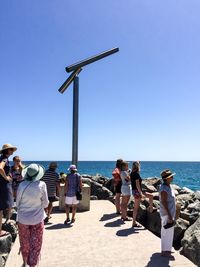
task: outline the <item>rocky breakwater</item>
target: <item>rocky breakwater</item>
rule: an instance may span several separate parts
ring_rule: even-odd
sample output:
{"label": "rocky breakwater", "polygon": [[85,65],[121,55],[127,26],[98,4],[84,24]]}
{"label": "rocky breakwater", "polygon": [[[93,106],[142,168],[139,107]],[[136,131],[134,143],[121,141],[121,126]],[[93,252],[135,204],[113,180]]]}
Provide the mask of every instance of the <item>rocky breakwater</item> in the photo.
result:
{"label": "rocky breakwater", "polygon": [[[181,252],[193,262],[197,265],[200,266],[200,206],[200,191],[193,192],[193,191],[185,187],[182,188],[174,184],[170,186],[172,186],[176,196],[177,203],[177,207],[176,222],[174,236],[174,247],[177,249],[181,249]],[[153,194],[154,198],[154,206],[158,211],[151,213],[148,212],[147,208],[149,205],[148,199],[143,200],[140,205],[138,216],[137,220],[152,232],[160,237],[161,223],[159,212],[159,197],[158,188],[161,183],[161,179],[157,178],[148,178],[143,180],[142,189]],[[134,205],[134,201],[132,198],[128,207],[128,213],[131,217]]]}
{"label": "rocky breakwater", "polygon": [[81,176],[83,177],[82,182],[88,184],[91,188],[91,200],[112,200],[113,198],[113,190],[112,179],[103,176],[99,174],[97,174],[94,176],[93,176],[85,174]]}
{"label": "rocky breakwater", "polygon": [[17,228],[15,218],[16,220],[16,212],[14,211],[11,219],[13,219],[8,223],[4,222],[2,228],[5,231],[9,233],[1,237],[0,238],[0,267],[6,266],[5,265],[9,252],[11,251],[12,245],[14,242],[17,236]]}

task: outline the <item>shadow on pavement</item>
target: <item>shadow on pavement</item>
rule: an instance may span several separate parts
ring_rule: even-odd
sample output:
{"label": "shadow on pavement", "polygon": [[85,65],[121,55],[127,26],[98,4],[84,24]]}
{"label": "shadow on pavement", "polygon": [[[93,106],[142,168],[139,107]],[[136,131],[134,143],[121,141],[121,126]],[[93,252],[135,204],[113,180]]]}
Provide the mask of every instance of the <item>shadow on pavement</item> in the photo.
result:
{"label": "shadow on pavement", "polygon": [[55,224],[50,226],[45,227],[46,230],[56,230],[66,228],[70,228],[73,226],[70,224],[65,224],[67,225],[60,223],[59,224]]}
{"label": "shadow on pavement", "polygon": [[156,253],[152,254],[152,255],[149,262],[148,263],[145,267],[156,267],[160,266],[165,267],[170,267],[169,263],[170,259],[168,258],[162,257],[160,253]]}
{"label": "shadow on pavement", "polygon": [[104,221],[112,219],[118,217],[119,215],[115,213],[110,213],[112,214],[104,214],[99,221]]}
{"label": "shadow on pavement", "polygon": [[142,230],[147,230],[144,228],[134,228],[130,227],[132,228],[123,229],[116,232],[117,237],[118,236],[122,236],[120,237],[124,236],[124,237],[128,236],[132,234],[137,234]]}
{"label": "shadow on pavement", "polygon": [[124,224],[125,224],[121,219],[117,219],[117,220],[110,222],[107,223],[103,226],[106,227],[118,227]]}

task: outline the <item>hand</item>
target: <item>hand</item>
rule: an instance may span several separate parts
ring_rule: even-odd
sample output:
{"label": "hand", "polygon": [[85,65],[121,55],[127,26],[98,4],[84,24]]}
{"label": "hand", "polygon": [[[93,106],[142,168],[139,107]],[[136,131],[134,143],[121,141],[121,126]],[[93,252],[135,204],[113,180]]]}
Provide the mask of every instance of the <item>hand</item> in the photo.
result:
{"label": "hand", "polygon": [[11,176],[6,176],[6,180],[10,182],[12,181],[12,180]]}

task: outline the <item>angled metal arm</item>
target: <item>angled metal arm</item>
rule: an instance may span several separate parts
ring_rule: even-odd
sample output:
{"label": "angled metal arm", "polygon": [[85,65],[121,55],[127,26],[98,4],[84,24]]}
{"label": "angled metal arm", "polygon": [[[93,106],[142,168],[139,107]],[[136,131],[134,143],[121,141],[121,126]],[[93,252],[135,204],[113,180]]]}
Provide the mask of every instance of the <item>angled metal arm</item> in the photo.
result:
{"label": "angled metal arm", "polygon": [[62,85],[59,89],[58,91],[63,94],[65,91],[73,81],[74,79],[82,70],[83,69],[79,68],[75,70]]}
{"label": "angled metal arm", "polygon": [[109,50],[108,50],[97,55],[91,57],[87,59],[86,59],[74,64],[67,67],[66,66],[66,70],[68,73],[75,70],[80,68],[84,66],[92,63],[103,58],[113,54],[119,51],[119,48],[114,48]]}

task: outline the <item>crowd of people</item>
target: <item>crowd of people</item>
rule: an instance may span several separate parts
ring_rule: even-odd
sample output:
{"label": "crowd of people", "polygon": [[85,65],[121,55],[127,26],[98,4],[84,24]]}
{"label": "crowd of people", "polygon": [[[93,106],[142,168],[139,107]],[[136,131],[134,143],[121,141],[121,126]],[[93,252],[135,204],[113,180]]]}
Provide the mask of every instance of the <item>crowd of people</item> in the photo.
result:
{"label": "crowd of people", "polygon": [[[53,206],[53,202],[58,200],[58,198],[60,191],[60,183],[64,183],[64,187],[66,208],[66,217],[65,224],[75,222],[76,208],[81,198],[82,182],[80,174],[78,174],[76,166],[72,165],[68,168],[69,174],[65,176],[64,172],[59,175],[56,171],[57,167],[57,162],[51,162],[48,169],[46,171],[42,165],[33,163],[26,166],[23,165],[19,156],[13,157],[13,164],[11,167],[10,164],[9,159],[18,148],[9,144],[5,144],[0,151],[0,237],[10,234],[2,229],[3,213],[6,212],[6,217],[5,224],[9,224],[11,217],[14,204],[16,201],[18,230],[19,232],[20,249],[23,259],[23,267],[27,266],[32,267],[37,266],[41,250],[43,238],[44,223],[50,220]],[[72,216],[71,221],[69,215],[70,207],[72,207]]]}
{"label": "crowd of people", "polygon": [[[149,198],[149,207],[146,209],[151,213],[157,210],[153,206],[153,195],[150,193],[142,189],[142,179],[140,175],[140,162],[136,161],[132,163],[132,169],[129,169],[129,163],[122,159],[118,159],[116,163],[116,167],[113,171],[112,174],[114,182],[115,199],[116,213],[121,216],[122,222],[132,221],[132,227],[142,227],[136,220],[138,211],[140,204],[145,198]],[[173,241],[175,220],[176,210],[176,204],[175,195],[170,184],[172,183],[174,174],[168,169],[161,172],[161,177],[163,182],[159,189],[160,210],[161,222],[161,255],[164,257],[173,258],[172,253],[172,247]],[[127,217],[127,208],[131,195],[134,197],[134,206],[133,210],[132,219]]]}
{"label": "crowd of people", "polygon": [[[9,144],[5,144],[0,151],[0,237],[7,235],[8,233],[2,229],[3,212],[6,211],[6,217],[5,224],[10,221],[14,204],[16,201],[17,213],[17,218],[19,235],[20,247],[23,259],[23,266],[35,267],[38,263],[39,258],[42,245],[44,224],[50,220],[54,201],[57,201],[60,193],[60,183],[64,184],[66,211],[66,219],[63,224],[74,223],[76,214],[77,205],[81,199],[82,183],[81,177],[75,165],[70,165],[68,169],[69,174],[57,173],[57,162],[51,162],[47,171],[40,165],[34,163],[24,166],[19,156],[13,157],[13,164],[11,167],[9,159],[18,148]],[[136,161],[132,163],[132,169],[129,169],[129,163],[119,158],[116,163],[116,167],[112,173],[113,177],[115,192],[115,199],[116,213],[121,216],[122,222],[132,221],[132,227],[142,227],[136,220],[140,202],[147,197],[149,200],[148,212],[152,213],[156,210],[153,206],[153,195],[147,192],[142,189],[142,179],[140,175],[140,162]],[[165,257],[172,257],[172,247],[176,209],[175,196],[170,185],[173,180],[174,173],[167,169],[161,172],[161,176],[163,181],[159,191],[160,205],[160,213],[162,225],[161,234],[161,255]],[[134,206],[132,220],[127,216],[127,208],[131,195],[134,197]],[[72,210],[72,216],[70,220],[70,206]]]}

